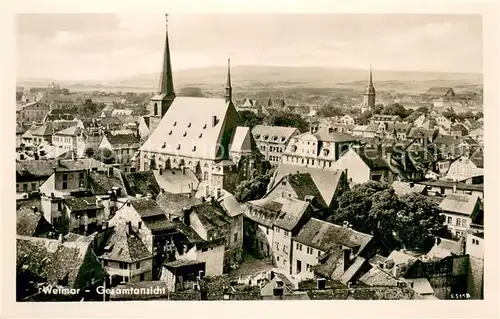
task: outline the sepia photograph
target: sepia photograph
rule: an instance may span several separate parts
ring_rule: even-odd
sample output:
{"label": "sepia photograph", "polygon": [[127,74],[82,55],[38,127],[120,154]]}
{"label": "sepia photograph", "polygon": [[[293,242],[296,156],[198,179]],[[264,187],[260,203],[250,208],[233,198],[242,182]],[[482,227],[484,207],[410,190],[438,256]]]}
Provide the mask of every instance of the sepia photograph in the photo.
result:
{"label": "sepia photograph", "polygon": [[480,14],[344,13],[212,13],[208,14],[166,13],[19,13],[15,16],[16,74],[16,114],[15,165],[16,173],[15,290],[16,302],[214,301],[401,300],[481,300],[485,299],[484,178],[485,127],[483,84],[483,18]]}

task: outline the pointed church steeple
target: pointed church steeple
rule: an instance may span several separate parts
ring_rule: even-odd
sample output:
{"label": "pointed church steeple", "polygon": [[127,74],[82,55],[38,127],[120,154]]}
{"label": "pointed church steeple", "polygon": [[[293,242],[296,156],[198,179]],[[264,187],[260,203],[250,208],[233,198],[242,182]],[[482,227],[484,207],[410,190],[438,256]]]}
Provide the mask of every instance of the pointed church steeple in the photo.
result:
{"label": "pointed church steeple", "polygon": [[372,67],[370,63],[370,68],[369,81],[369,85],[373,87],[373,83],[372,72]]}
{"label": "pointed church steeple", "polygon": [[163,94],[167,94],[167,96],[175,96],[173,81],[170,52],[169,46],[168,29],[168,14],[165,14],[166,22],[166,31],[165,46],[164,51],[162,68],[160,76],[159,87],[159,92],[157,93]]}
{"label": "pointed church steeple", "polygon": [[226,103],[232,101],[232,88],[231,84],[230,65],[230,59],[228,59],[228,66],[227,77],[227,81],[225,89],[225,99]]}

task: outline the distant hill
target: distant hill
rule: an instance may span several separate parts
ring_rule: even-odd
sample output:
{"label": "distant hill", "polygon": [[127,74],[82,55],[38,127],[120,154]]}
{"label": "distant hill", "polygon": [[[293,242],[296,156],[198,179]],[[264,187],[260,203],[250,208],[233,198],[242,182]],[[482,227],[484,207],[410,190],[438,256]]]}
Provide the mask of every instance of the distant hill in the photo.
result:
{"label": "distant hill", "polygon": [[[236,91],[239,87],[248,90],[258,90],[271,87],[276,88],[310,87],[319,88],[338,87],[358,89],[364,87],[367,83],[369,71],[358,69],[324,68],[316,67],[283,67],[261,66],[232,66],[231,72],[233,87]],[[423,91],[432,86],[447,86],[464,88],[482,86],[482,74],[463,74],[428,72],[393,71],[383,70],[373,70],[373,74],[375,85],[378,90],[393,89],[406,89],[410,87],[414,90]],[[45,86],[54,81],[73,90],[82,89],[89,90],[93,89],[100,90],[110,89],[128,91],[155,91],[158,85],[159,73],[153,74],[141,74],[127,78],[123,78],[102,82],[84,81],[66,82],[55,79],[44,79],[28,80],[18,79],[17,85],[28,87],[37,86]],[[197,87],[206,92],[222,90],[225,84],[227,69],[223,67],[208,67],[174,71],[174,83],[177,90],[186,87]]]}

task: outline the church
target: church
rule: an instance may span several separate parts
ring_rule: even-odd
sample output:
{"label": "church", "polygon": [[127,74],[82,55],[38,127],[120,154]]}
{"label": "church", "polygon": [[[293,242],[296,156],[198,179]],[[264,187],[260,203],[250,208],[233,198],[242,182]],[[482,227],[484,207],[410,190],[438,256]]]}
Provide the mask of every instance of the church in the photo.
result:
{"label": "church", "polygon": [[241,158],[250,155],[258,153],[248,127],[239,126],[241,120],[232,100],[232,91],[229,59],[224,98],[182,97],[175,94],[174,88],[167,25],[163,61],[158,92],[151,99],[149,105],[149,116],[142,118],[139,127],[139,134],[146,140],[139,150],[139,167],[141,171],[158,170],[160,174],[167,169],[191,169],[200,181],[200,185],[206,196],[215,190],[225,189],[229,191],[234,190],[238,166]]}
{"label": "church", "polygon": [[361,109],[361,113],[363,113],[367,111],[372,112],[375,106],[376,93],[375,90],[373,83],[372,70],[370,65],[369,83],[366,88],[364,94],[363,105]]}

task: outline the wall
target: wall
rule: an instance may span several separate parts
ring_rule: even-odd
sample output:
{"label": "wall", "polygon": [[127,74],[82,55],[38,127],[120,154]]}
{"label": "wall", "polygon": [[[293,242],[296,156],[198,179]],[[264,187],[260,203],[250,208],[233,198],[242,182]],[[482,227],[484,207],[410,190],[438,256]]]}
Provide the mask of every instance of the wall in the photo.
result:
{"label": "wall", "polygon": [[[444,223],[452,233],[455,236],[459,237],[460,234],[457,234],[457,232],[461,232],[463,234],[467,232],[471,223],[471,218],[465,215],[451,213],[449,212],[444,212],[443,214],[445,217],[445,221]],[[457,219],[460,219],[460,226],[457,225]],[[463,220],[467,221],[466,222],[466,226],[463,226]],[[451,223],[447,223],[449,218],[451,218]]]}
{"label": "wall", "polygon": [[[323,252],[303,244],[293,241],[292,270],[292,275],[305,279],[314,278],[314,273],[311,268],[308,269],[307,265],[314,266],[318,264],[318,254]],[[297,272],[297,260],[301,260],[301,268],[302,268],[300,273]],[[313,252],[308,254],[308,249],[309,247],[309,252]]]}
{"label": "wall", "polygon": [[336,163],[336,168],[342,170],[347,169],[347,176],[348,180],[352,180],[353,183],[358,184],[364,183],[370,180],[370,169],[353,149],[351,149],[342,156]]}
{"label": "wall", "polygon": [[291,244],[292,246],[291,232],[275,226],[273,227],[274,233],[274,240],[272,246],[274,258],[274,261],[277,267],[286,274],[290,274],[291,257],[292,249]]}
{"label": "wall", "polygon": [[196,249],[196,260],[200,261],[205,262],[206,268],[206,276],[217,276],[223,274],[223,269],[225,246],[222,245],[211,248],[209,248],[204,253],[202,250]]}
{"label": "wall", "polygon": [[473,257],[480,259],[484,259],[484,239],[476,236],[473,234],[467,234],[465,248],[465,254],[467,254]]}
{"label": "wall", "polygon": [[202,238],[205,240],[208,240],[208,235],[206,230],[195,212],[191,212],[189,216],[190,227]]}
{"label": "wall", "polygon": [[[88,179],[87,170],[78,170],[80,171],[58,172],[54,173],[54,190],[70,190],[82,188],[86,188],[87,184],[86,182]],[[66,188],[63,188],[63,182],[66,181]],[[63,179],[64,175],[68,175],[66,180]],[[80,174],[84,174],[82,175],[80,177]],[[82,176],[82,179],[79,178]]]}

